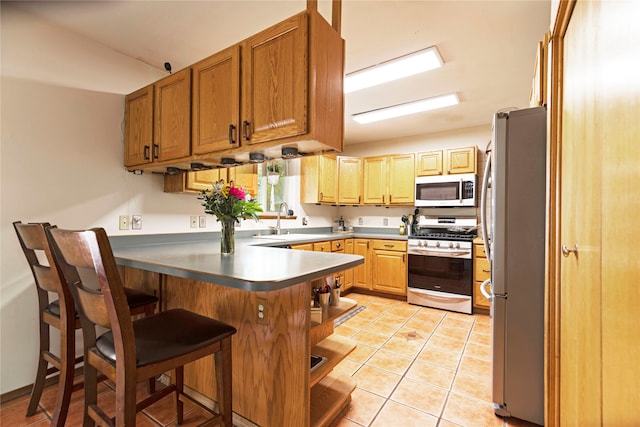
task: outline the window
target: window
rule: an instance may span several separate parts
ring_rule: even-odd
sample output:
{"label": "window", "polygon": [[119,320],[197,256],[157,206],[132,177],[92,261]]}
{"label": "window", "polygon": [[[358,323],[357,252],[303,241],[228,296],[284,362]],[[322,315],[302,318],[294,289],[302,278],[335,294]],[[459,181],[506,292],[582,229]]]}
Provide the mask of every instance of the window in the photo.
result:
{"label": "window", "polygon": [[281,203],[285,201],[285,196],[286,192],[285,185],[286,180],[284,178],[287,174],[287,163],[283,160],[276,160],[265,163],[258,164],[258,202],[262,205],[264,213],[275,213]]}

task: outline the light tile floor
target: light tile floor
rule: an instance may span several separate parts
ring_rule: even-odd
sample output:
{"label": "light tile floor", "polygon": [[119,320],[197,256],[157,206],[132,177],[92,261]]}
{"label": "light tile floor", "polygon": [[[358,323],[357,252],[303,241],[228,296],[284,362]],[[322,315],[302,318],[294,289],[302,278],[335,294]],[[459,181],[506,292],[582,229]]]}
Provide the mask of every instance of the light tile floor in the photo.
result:
{"label": "light tile floor", "polygon": [[[335,333],[354,339],[359,346],[336,368],[355,377],[358,385],[348,406],[334,423],[332,427],[451,427],[530,426],[531,424],[517,420],[503,420],[492,414],[489,316],[468,315],[414,306],[401,301],[352,293],[347,296],[367,307],[335,329]],[[53,385],[45,389],[36,415],[28,418],[24,416],[29,396],[24,396],[0,405],[0,426],[49,426],[57,387]],[[143,427],[176,426],[173,397],[168,396],[137,415],[137,425]],[[73,393],[66,426],[82,426],[83,404],[83,391]],[[202,411],[186,403],[184,427],[196,425],[205,420]],[[108,382],[99,384],[99,401],[112,407],[115,395]],[[146,385],[143,381],[138,387],[139,399],[146,394]]]}
{"label": "light tile floor", "polygon": [[352,293],[347,296],[367,308],[335,328],[335,333],[357,341],[357,348],[336,368],[356,379],[357,387],[348,406],[334,423],[332,427],[380,427],[384,426],[423,427],[447,427],[532,426],[533,424],[514,419],[502,419],[494,415],[491,400],[491,355],[490,318],[485,315],[469,315],[416,306],[399,301],[373,296]]}

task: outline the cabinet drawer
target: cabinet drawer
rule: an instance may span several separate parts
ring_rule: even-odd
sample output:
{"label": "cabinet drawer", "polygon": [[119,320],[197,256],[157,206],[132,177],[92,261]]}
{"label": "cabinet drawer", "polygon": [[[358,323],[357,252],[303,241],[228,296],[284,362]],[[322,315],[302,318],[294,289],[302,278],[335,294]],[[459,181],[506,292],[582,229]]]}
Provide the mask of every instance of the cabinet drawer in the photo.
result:
{"label": "cabinet drawer", "polygon": [[474,265],[474,279],[481,282],[485,280],[490,278],[490,264],[488,260],[484,258],[476,258]]}
{"label": "cabinet drawer", "polygon": [[331,243],[331,252],[334,252],[344,250],[345,244],[345,243],[344,239],[340,239],[336,240],[333,240],[329,243]]}
{"label": "cabinet drawer", "polygon": [[474,244],[474,252],[476,257],[482,258],[486,258],[486,254],[484,245],[482,244]]}
{"label": "cabinet drawer", "polygon": [[314,251],[327,252],[331,252],[331,246],[330,242],[326,241],[321,241],[323,242],[317,242],[313,243],[313,249]]}
{"label": "cabinet drawer", "polygon": [[385,240],[373,240],[373,249],[376,250],[406,251],[407,251],[407,241]]}

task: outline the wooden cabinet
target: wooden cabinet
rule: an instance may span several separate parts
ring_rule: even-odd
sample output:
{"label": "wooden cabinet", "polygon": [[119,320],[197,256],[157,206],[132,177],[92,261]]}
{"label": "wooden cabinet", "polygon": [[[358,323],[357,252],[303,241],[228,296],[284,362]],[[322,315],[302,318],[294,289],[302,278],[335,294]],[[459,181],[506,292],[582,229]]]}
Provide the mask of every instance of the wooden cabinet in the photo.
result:
{"label": "wooden cabinet", "polygon": [[238,131],[240,123],[240,46],[232,46],[197,63],[192,66],[193,85],[192,92],[192,146],[193,154],[199,154],[210,153],[239,146]]}
{"label": "wooden cabinet", "polygon": [[155,83],[154,88],[155,92],[154,99],[154,149],[152,153],[153,159],[161,162],[186,157],[191,154],[190,138],[191,122],[191,106],[190,102],[191,80],[191,70],[187,68],[173,74]]}
{"label": "wooden cabinet", "polygon": [[447,167],[446,169],[448,174],[472,173],[476,173],[477,165],[477,147],[475,146],[461,148],[449,149],[446,150],[446,163]]}
{"label": "wooden cabinet", "polygon": [[234,180],[234,185],[245,188],[253,197],[257,197],[257,188],[258,184],[257,165],[253,164],[248,164],[229,168],[224,168],[214,169],[171,175],[165,175],[164,180],[164,191],[178,193],[184,192],[188,193],[211,189],[211,184],[223,179],[227,182]]}
{"label": "wooden cabinet", "polygon": [[375,239],[373,242],[373,248],[371,262],[371,266],[372,290],[400,295],[407,295],[407,242],[394,240],[383,240]]}
{"label": "wooden cabinet", "polygon": [[361,203],[362,171],[362,160],[358,158],[344,157],[338,157],[338,204],[351,205],[356,205]]}
{"label": "wooden cabinet", "polygon": [[313,243],[305,243],[301,244],[293,244],[291,245],[291,249],[296,250],[300,250],[313,251]]}
{"label": "wooden cabinet", "polygon": [[407,154],[371,157],[363,159],[363,203],[373,205],[413,205],[415,198],[414,194],[415,180],[415,155],[413,153]]}
{"label": "wooden cabinet", "polygon": [[490,303],[482,294],[480,290],[480,286],[485,280],[489,279],[491,274],[489,261],[486,257],[484,246],[482,243],[474,243],[473,247],[474,251],[473,266],[474,264],[474,278],[473,301],[473,307],[474,311],[478,311],[487,314],[490,307]]}
{"label": "wooden cabinet", "polygon": [[337,161],[335,156],[331,155],[306,156],[301,159],[301,177],[300,194],[301,203],[324,203],[335,204],[337,201],[337,192],[338,188],[337,181]]}
{"label": "wooden cabinet", "polygon": [[421,152],[417,154],[416,167],[416,176],[422,176],[443,175],[443,150],[437,150],[435,151],[425,152]]}
{"label": "wooden cabinet", "polygon": [[331,252],[331,242],[329,241],[323,241],[319,242],[314,242],[313,245],[313,251],[326,252]]}
{"label": "wooden cabinet", "polygon": [[[353,285],[354,281],[354,268],[344,271],[344,275],[343,292],[351,289]],[[354,254],[354,239],[350,238],[346,239],[345,240],[344,254]]]}
{"label": "wooden cabinet", "polygon": [[344,107],[343,83],[344,69],[344,41],[316,10],[306,10],[160,81],[149,88],[127,95],[125,105],[125,167],[163,173],[169,168],[192,170],[191,163],[200,163],[206,166],[218,166],[225,157],[246,163],[250,151],[260,152],[270,157],[280,157],[283,147],[294,147],[303,152],[343,151]]}
{"label": "wooden cabinet", "polygon": [[364,263],[358,266],[353,269],[354,273],[353,284],[354,288],[359,288],[371,290],[370,271],[371,260],[370,249],[370,239],[365,239],[355,238],[353,241],[353,254],[363,256],[364,260]]}
{"label": "wooden cabinet", "polygon": [[125,111],[124,115],[125,127],[124,139],[125,141],[124,163],[126,167],[131,167],[143,165],[152,162],[153,136],[153,127],[154,85],[149,85],[130,94],[125,97]]}

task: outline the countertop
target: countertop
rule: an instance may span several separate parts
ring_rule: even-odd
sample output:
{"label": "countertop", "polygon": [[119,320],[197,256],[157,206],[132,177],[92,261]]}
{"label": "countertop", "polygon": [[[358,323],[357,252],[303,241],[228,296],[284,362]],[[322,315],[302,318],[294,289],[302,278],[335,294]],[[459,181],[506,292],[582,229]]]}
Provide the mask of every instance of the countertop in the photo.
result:
{"label": "countertop", "polygon": [[110,238],[116,262],[121,265],[193,280],[208,282],[250,291],[273,291],[358,266],[364,262],[363,257],[357,255],[291,250],[278,247],[290,244],[332,240],[356,237],[407,240],[406,236],[379,233],[374,230],[351,233],[340,233],[324,232],[283,234],[279,236],[269,235],[254,237],[245,233],[236,238],[235,253],[230,255],[221,255],[220,250],[219,233],[192,233],[169,235],[116,236]]}

